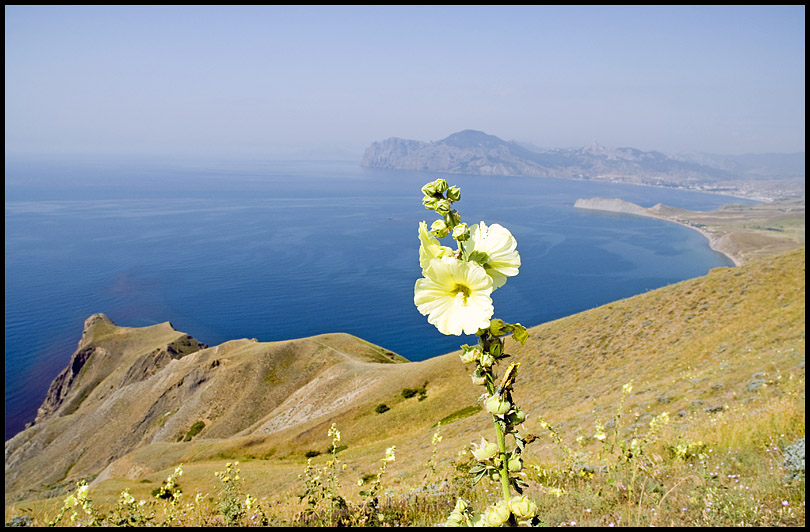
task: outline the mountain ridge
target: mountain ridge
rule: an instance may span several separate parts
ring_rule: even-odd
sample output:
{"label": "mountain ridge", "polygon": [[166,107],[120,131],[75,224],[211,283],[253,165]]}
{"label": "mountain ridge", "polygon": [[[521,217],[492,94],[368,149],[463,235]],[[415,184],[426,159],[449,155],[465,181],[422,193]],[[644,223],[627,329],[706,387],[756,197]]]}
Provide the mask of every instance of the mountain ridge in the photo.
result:
{"label": "mountain ridge", "polygon": [[657,151],[646,152],[633,148],[608,148],[595,143],[576,149],[545,149],[513,141],[505,141],[496,136],[473,130],[462,130],[441,140],[427,142],[393,137],[372,143],[366,150],[361,160],[361,166],[387,169],[500,176],[505,175],[587,180],[693,189],[772,201],[804,197],[804,154],[745,156],[738,157],[707,155],[685,156],[669,156]]}

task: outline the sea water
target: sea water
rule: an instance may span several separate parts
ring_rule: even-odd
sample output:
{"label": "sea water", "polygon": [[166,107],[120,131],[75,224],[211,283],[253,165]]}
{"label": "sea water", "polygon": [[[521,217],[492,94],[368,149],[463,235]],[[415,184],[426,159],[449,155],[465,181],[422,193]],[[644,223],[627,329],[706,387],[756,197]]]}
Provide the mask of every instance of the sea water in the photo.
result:
{"label": "sea water", "polygon": [[520,273],[492,294],[497,318],[532,326],[709,272],[712,267],[733,265],[728,258],[710,249],[705,238],[694,230],[655,219],[575,209],[573,203],[583,197],[619,198],[645,206],[661,203],[694,210],[709,210],[740,199],[672,189],[538,178],[434,174],[361,168],[357,162],[295,162],[183,160],[52,159],[28,158],[6,159],[5,242],[5,434],[8,439],[34,417],[52,379],[65,367],[80,338],[84,319],[100,311],[120,326],[139,327],[170,321],[174,327],[210,345],[241,338],[275,341],[333,332],[348,332],[417,362],[455,350],[476,337],[442,336],[413,305],[413,285],[420,276],[417,229],[422,219],[430,225],[437,215],[422,208],[420,186],[440,176],[461,187],[462,199],[456,205],[464,221],[504,224],[515,236],[522,262]]}

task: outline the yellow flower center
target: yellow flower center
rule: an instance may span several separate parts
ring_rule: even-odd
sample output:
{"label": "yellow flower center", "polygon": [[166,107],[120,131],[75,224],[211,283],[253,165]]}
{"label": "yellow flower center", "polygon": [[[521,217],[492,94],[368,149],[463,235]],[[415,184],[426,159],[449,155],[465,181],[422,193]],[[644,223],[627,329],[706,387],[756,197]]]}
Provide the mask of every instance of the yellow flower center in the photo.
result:
{"label": "yellow flower center", "polygon": [[451,292],[457,296],[461,295],[465,304],[470,296],[472,291],[468,286],[457,283]]}

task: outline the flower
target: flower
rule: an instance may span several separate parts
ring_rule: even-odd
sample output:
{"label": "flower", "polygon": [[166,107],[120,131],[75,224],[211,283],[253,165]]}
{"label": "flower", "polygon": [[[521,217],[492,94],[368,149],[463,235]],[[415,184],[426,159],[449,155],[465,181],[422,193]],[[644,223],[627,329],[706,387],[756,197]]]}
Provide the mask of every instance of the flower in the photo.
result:
{"label": "flower", "polygon": [[482,436],[480,444],[473,443],[472,455],[479,461],[486,461],[493,458],[499,454],[499,448],[497,444],[487,442],[483,436]]}
{"label": "flower", "polygon": [[486,225],[483,221],[470,227],[470,237],[465,244],[465,251],[469,260],[479,263],[493,279],[493,290],[505,284],[507,277],[517,275],[521,264],[520,257],[516,249],[517,244],[515,239],[507,229],[498,224]]}
{"label": "flower", "polygon": [[416,281],[415,288],[414,302],[421,315],[428,315],[428,322],[436,326],[441,333],[446,335],[475,334],[480,329],[487,328],[494,311],[493,303],[490,297],[492,290],[492,281],[484,269],[476,263],[461,261],[452,257],[432,258],[424,272],[425,277]]}
{"label": "flower", "polygon": [[422,221],[419,225],[419,237],[421,242],[419,251],[420,265],[424,273],[432,259],[453,255],[452,249],[448,247],[440,245],[436,237],[428,231],[426,222]]}
{"label": "flower", "polygon": [[395,454],[396,446],[392,446],[386,450],[386,456],[384,460],[386,462],[390,462],[395,461]]}

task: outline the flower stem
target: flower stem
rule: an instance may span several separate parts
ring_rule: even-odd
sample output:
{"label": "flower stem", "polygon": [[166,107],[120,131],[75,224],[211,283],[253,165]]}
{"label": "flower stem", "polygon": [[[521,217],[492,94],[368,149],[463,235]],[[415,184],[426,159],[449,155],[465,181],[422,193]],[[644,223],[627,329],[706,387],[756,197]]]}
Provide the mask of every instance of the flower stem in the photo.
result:
{"label": "flower stem", "polygon": [[505,436],[501,427],[496,417],[494,422],[500,454],[501,464],[500,481],[504,496],[504,500],[508,503],[511,497],[510,481],[505,440]]}
{"label": "flower stem", "polygon": [[[505,502],[509,502],[511,498],[510,481],[507,457],[505,435],[497,416],[493,415],[493,423],[495,427],[501,463],[500,480]],[[494,381],[494,376],[491,370],[487,374],[486,386],[490,396],[496,393]],[[481,347],[483,352],[489,352],[490,344],[489,334],[482,334],[480,338]]]}

